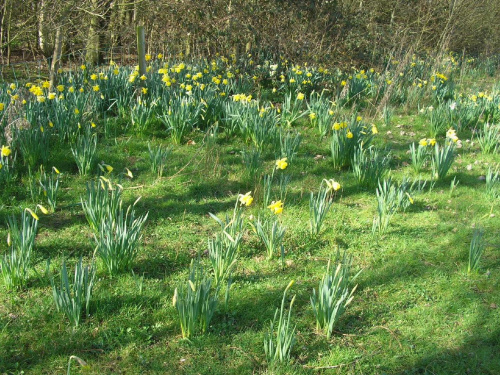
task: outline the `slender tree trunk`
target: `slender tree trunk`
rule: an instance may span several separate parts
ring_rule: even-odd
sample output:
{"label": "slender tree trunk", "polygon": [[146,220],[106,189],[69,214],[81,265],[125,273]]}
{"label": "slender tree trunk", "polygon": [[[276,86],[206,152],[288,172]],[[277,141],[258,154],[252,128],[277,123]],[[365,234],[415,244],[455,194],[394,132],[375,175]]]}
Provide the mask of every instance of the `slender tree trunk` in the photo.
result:
{"label": "slender tree trunk", "polygon": [[58,27],[56,31],[55,40],[54,51],[50,69],[50,86],[54,88],[57,84],[57,72],[59,68],[60,64],[61,55],[62,47],[62,34],[61,27]]}
{"label": "slender tree trunk", "polygon": [[51,47],[49,42],[49,38],[48,36],[49,30],[47,26],[47,5],[46,0],[40,0],[39,4],[38,21],[38,47],[42,53],[45,57],[49,57],[51,54]]}
{"label": "slender tree trunk", "polygon": [[7,6],[5,10],[7,13],[7,26],[6,30],[7,34],[7,65],[10,65],[11,61],[11,40],[10,36],[11,30],[11,25],[12,7],[12,3],[10,2],[6,2]]}
{"label": "slender tree trunk", "polygon": [[99,17],[98,0],[92,0],[92,12],[89,29],[88,37],[86,47],[86,61],[91,64],[98,64],[100,59],[99,57],[100,41],[99,32],[100,34],[99,25]]}
{"label": "slender tree trunk", "polygon": [[3,46],[4,40],[5,20],[6,11],[7,5],[8,0],[4,0],[4,3],[1,10],[0,31],[0,58],[3,65],[4,61],[4,50]]}

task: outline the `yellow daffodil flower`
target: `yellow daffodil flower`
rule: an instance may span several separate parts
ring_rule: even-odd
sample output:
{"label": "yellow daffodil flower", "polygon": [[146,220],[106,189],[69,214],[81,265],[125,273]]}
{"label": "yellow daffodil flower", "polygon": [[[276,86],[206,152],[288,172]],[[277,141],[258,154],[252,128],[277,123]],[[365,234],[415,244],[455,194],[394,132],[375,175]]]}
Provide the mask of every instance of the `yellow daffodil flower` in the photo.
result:
{"label": "yellow daffodil flower", "polygon": [[251,195],[251,191],[250,191],[245,194],[239,194],[239,198],[238,198],[241,205],[248,206],[250,206],[251,205],[253,201],[253,197]]}
{"label": "yellow daffodil flower", "polygon": [[334,191],[334,192],[338,191],[341,187],[341,185],[333,179],[324,179],[323,181],[326,183],[327,187],[327,192]]}
{"label": "yellow daffodil flower", "polygon": [[37,207],[40,208],[41,212],[46,215],[50,212],[46,209],[46,208],[39,204],[38,203]]}
{"label": "yellow daffodil flower", "polygon": [[30,209],[28,208],[26,208],[26,211],[28,211],[34,219],[38,221],[39,219],[38,215]]}
{"label": "yellow daffodil flower", "polygon": [[8,157],[11,153],[11,151],[10,146],[2,146],[1,151],[1,156],[4,157]]}
{"label": "yellow daffodil flower", "polygon": [[275,214],[280,214],[282,213],[284,204],[283,203],[280,199],[279,201],[275,202],[273,200],[272,204],[267,207]]}
{"label": "yellow daffodil flower", "polygon": [[288,164],[287,161],[287,157],[280,159],[276,161],[276,168],[279,169],[283,170],[287,168]]}

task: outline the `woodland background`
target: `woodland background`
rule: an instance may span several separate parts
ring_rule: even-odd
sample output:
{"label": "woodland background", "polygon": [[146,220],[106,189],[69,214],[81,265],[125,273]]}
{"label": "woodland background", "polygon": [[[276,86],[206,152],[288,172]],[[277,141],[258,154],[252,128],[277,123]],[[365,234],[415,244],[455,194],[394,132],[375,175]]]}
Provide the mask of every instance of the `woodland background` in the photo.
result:
{"label": "woodland background", "polygon": [[63,56],[78,55],[90,63],[101,63],[109,50],[114,54],[135,53],[135,26],[144,24],[148,52],[197,57],[210,56],[216,53],[226,54],[259,51],[274,57],[282,56],[297,62],[304,61],[349,66],[355,64],[382,64],[390,58],[416,53],[434,54],[452,51],[469,55],[491,55],[498,51],[500,43],[500,1],[495,0],[248,0],[2,0],[0,7],[1,24],[0,37],[0,64],[52,57],[56,45],[61,45]]}

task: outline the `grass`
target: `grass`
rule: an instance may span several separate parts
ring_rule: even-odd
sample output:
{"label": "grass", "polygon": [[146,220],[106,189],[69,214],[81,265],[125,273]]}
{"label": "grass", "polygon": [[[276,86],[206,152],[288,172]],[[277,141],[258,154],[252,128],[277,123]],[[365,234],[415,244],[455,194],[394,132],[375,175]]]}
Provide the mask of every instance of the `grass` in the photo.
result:
{"label": "grass", "polygon": [[[500,304],[499,210],[500,202],[487,196],[482,179],[489,167],[500,161],[499,154],[481,155],[479,145],[464,141],[471,135],[463,131],[463,143],[447,176],[430,188],[430,182],[407,210],[394,215],[385,235],[374,237],[371,230],[376,208],[375,189],[361,188],[350,170],[333,170],[329,137],[321,138],[304,117],[294,127],[303,137],[297,155],[284,171],[292,176],[280,221],[287,229],[284,240],[285,268],[278,257],[268,260],[264,246],[246,223],[237,261],[232,273],[232,284],[227,307],[223,302],[223,292],[207,333],[183,340],[172,298],[176,287],[187,280],[191,260],[200,254],[206,271],[210,269],[206,241],[221,228],[209,215],[231,216],[237,196],[252,190],[255,203],[242,209],[246,221],[250,215],[258,216],[262,195],[262,181],[242,178],[246,174],[240,151],[249,146],[241,140],[222,132],[214,146],[203,146],[204,132],[195,130],[185,137],[195,143],[174,145],[162,178],[150,170],[148,144],[171,145],[171,139],[160,130],[140,135],[128,134],[99,140],[96,160],[114,166],[109,177],[123,186],[124,207],[143,197],[135,206],[138,216],[149,212],[139,251],[131,270],[110,278],[100,263],[89,311],[78,328],[71,327],[63,313],[56,313],[49,280],[45,275],[45,261],[50,257],[52,265],[60,265],[65,258],[70,270],[82,256],[84,264],[90,264],[94,250],[93,236],[79,203],[89,177],[78,175],[78,168],[59,151],[52,153],[48,165],[55,165],[62,173],[56,212],[40,217],[33,261],[34,268],[24,289],[12,292],[0,285],[0,374],[44,374],[65,373],[70,356],[77,356],[88,364],[88,369],[73,363],[71,372],[75,374],[154,373],[179,374],[306,374],[313,373],[364,374],[500,374],[500,316],[497,309]],[[353,275],[362,269],[353,301],[339,321],[329,341],[317,328],[310,304],[310,296],[322,276],[329,259],[334,260],[338,246],[353,255]],[[397,112],[387,127],[375,118],[380,134],[374,137],[375,147],[391,149],[391,176],[399,182],[404,174],[414,177],[408,145],[428,135],[421,115]],[[291,324],[296,326],[296,342],[288,366],[267,366],[262,341],[283,295],[283,289],[295,279],[292,295],[296,295]],[[321,234],[312,238],[309,232],[309,195],[316,192],[322,180],[333,178],[342,185],[323,224]],[[22,184],[3,194],[0,209],[1,253],[5,253],[6,217],[31,204]],[[486,247],[477,272],[467,274],[468,250],[474,226],[484,228]],[[274,152],[262,153],[262,172],[270,174],[275,164]],[[455,177],[461,182],[450,196],[450,181]],[[430,165],[425,166],[421,178],[431,179]],[[124,176],[125,167],[133,171],[133,179]]]}

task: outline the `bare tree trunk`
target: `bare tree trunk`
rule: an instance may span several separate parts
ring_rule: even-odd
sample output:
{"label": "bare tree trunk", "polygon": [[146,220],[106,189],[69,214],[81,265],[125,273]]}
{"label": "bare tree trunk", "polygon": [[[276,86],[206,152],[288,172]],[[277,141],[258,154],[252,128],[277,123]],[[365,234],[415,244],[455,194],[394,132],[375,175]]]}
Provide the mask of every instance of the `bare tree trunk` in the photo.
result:
{"label": "bare tree trunk", "polygon": [[47,26],[47,5],[46,0],[40,0],[39,12],[38,21],[38,46],[42,53],[46,58],[50,56],[52,52],[52,47],[49,41],[49,29]]}
{"label": "bare tree trunk", "polygon": [[97,12],[99,11],[98,6],[98,0],[92,0],[92,12],[89,29],[88,37],[86,47],[86,62],[93,64],[98,64],[100,59],[99,52],[100,47],[99,28],[99,16],[100,16]]}
{"label": "bare tree trunk", "polygon": [[3,65],[4,61],[4,55],[3,50],[4,52],[3,43],[4,39],[5,21],[6,9],[8,4],[8,0],[4,0],[4,3],[1,10],[0,30],[0,58]]}
{"label": "bare tree trunk", "polygon": [[12,3],[6,1],[7,5],[5,11],[6,13],[7,11],[7,65],[10,65],[11,61],[11,40],[10,36],[11,28],[12,5]]}
{"label": "bare tree trunk", "polygon": [[55,40],[54,51],[50,69],[50,86],[54,88],[57,84],[57,72],[59,68],[61,55],[62,45],[62,36],[61,27],[58,27],[56,31]]}

